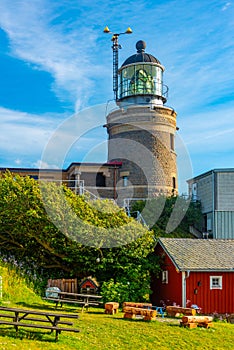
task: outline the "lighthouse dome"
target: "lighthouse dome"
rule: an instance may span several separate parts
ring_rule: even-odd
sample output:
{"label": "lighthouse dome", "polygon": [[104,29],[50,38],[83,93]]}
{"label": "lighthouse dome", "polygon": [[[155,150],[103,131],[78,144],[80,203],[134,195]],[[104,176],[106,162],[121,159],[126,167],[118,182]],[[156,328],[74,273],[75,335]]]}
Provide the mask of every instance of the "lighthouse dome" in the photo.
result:
{"label": "lighthouse dome", "polygon": [[152,55],[145,52],[146,44],[142,39],[136,43],[137,52],[126,59],[118,71],[119,75],[119,97],[118,101],[120,106],[123,106],[127,104],[151,104],[149,105],[157,104],[161,105],[165,103],[168,89],[163,83],[163,73],[164,69],[159,60]]}
{"label": "lighthouse dome", "polygon": [[142,40],[141,40],[136,43],[136,45],[137,53],[136,53],[125,60],[121,67],[131,64],[143,62],[150,62],[154,63],[159,64],[161,65],[160,61],[152,55],[147,53],[145,53],[146,43]]}

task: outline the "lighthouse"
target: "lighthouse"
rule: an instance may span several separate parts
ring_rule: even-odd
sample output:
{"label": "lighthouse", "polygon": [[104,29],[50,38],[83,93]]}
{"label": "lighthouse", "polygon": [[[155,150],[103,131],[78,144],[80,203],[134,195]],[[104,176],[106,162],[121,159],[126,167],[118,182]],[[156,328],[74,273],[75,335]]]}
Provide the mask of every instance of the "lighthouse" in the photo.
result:
{"label": "lighthouse", "polygon": [[141,40],[136,43],[136,52],[125,60],[121,67],[117,67],[116,60],[114,58],[114,81],[116,108],[109,113],[106,117],[106,125],[108,136],[108,162],[121,162],[122,166],[119,170],[117,186],[118,200],[121,205],[124,200],[145,199],[156,197],[160,195],[167,196],[176,195],[178,191],[176,156],[175,147],[176,119],[177,114],[173,108],[166,106],[168,91],[168,87],[164,85],[163,78],[164,68],[160,61],[154,56],[146,52],[146,43]]}

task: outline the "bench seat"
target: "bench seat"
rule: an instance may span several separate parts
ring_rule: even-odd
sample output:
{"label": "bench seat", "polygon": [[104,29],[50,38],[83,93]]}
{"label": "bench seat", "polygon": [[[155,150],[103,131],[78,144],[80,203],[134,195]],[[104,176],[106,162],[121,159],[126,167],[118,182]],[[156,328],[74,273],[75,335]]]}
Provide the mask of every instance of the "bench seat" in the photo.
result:
{"label": "bench seat", "polygon": [[[49,319],[42,318],[28,317],[24,317],[23,320],[38,322],[50,323]],[[73,324],[72,322],[66,321],[59,321],[61,320],[57,321],[57,324],[69,325],[72,326]],[[4,314],[6,315],[0,314],[0,317],[7,318],[15,319],[15,317],[16,316],[12,315]],[[1,320],[0,322],[1,324]]]}
{"label": "bench seat", "polygon": [[41,329],[45,329],[53,331],[57,332],[56,333],[55,339],[57,342],[58,338],[58,333],[59,335],[62,331],[75,332],[80,332],[80,330],[75,328],[60,327],[56,326],[48,325],[43,325],[26,323],[10,321],[0,320],[0,324],[5,325],[11,325],[15,327],[16,331],[18,331],[18,327],[25,327]]}
{"label": "bench seat", "polygon": [[83,301],[75,299],[67,299],[63,298],[65,299],[59,298],[43,297],[43,300],[54,301],[58,303],[60,302],[61,303],[65,303],[63,302],[70,303],[74,303],[84,305],[88,304],[87,303]]}
{"label": "bench seat", "polygon": [[102,302],[92,301],[92,300],[87,302],[80,300],[74,299],[62,298],[44,297],[43,296],[42,300],[52,301],[56,303],[56,308],[59,303],[61,304],[61,308],[64,303],[77,304],[82,306],[82,312],[84,308],[88,309],[90,305],[91,306],[99,306],[103,303]]}
{"label": "bench seat", "polygon": [[[39,318],[29,318],[25,317],[24,319],[23,317],[23,320],[28,321],[40,322],[49,323],[50,321],[45,319]],[[66,321],[57,321],[57,324],[68,325],[72,326],[73,324],[72,322]]]}

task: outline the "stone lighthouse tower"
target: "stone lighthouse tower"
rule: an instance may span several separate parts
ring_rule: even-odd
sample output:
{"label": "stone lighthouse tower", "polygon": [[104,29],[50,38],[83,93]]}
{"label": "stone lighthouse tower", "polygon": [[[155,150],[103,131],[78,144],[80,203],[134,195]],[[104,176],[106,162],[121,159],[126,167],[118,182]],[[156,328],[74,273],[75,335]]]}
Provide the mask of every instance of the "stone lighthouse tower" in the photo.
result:
{"label": "stone lighthouse tower", "polygon": [[121,67],[118,70],[117,81],[118,87],[116,95],[116,103],[117,107],[107,115],[107,120],[106,127],[109,135],[108,148],[108,162],[118,161],[122,163],[117,179],[117,190],[119,203],[125,199],[137,199],[151,198],[160,195],[170,196],[177,193],[177,172],[175,146],[176,120],[176,112],[171,108],[165,106],[168,89],[163,83],[163,76],[164,68],[158,59],[152,55],[145,52],[146,46],[145,42],[140,40],[136,44],[136,48],[137,52],[125,60]]}

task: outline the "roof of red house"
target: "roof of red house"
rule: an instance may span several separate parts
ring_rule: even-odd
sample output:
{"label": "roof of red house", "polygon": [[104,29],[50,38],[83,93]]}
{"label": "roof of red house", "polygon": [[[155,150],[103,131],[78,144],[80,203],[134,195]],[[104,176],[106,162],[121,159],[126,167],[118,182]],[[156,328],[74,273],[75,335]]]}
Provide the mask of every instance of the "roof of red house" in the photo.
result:
{"label": "roof of red house", "polygon": [[171,238],[160,238],[158,242],[173,262],[176,268],[181,271],[227,271],[234,272],[234,240],[205,239]]}
{"label": "roof of red house", "polygon": [[97,282],[95,278],[91,277],[86,277],[88,278],[84,278],[81,282],[79,286],[82,287],[86,282],[90,282],[97,288],[99,287],[99,283]]}

